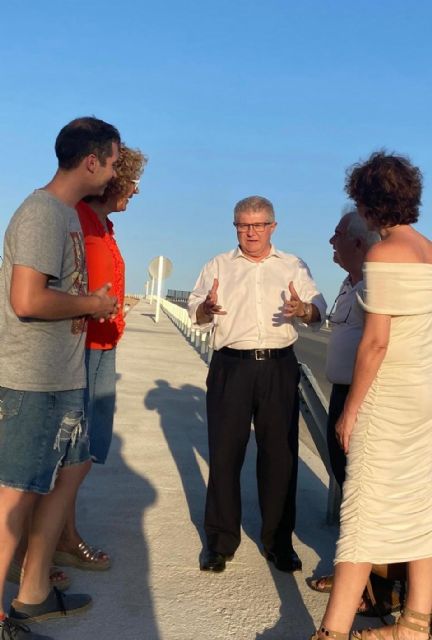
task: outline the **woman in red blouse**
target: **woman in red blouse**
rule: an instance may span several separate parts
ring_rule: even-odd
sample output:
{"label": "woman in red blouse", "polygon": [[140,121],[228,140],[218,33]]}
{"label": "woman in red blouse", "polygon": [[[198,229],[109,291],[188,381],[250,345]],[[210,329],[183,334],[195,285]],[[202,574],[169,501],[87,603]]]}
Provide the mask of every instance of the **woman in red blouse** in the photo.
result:
{"label": "woman in red blouse", "polygon": [[[86,360],[88,381],[87,394],[87,414],[91,456],[94,462],[101,464],[105,462],[111,444],[115,403],[115,383],[116,377],[115,362],[116,346],[123,333],[125,325],[124,317],[125,265],[114,236],[113,224],[108,217],[109,213],[125,211],[129,201],[138,191],[139,180],[147,160],[140,151],[131,149],[123,145],[115,167],[116,177],[111,180],[102,196],[91,196],[78,204],[77,209],[85,240],[89,291],[96,290],[106,283],[111,283],[110,293],[118,299],[119,311],[116,317],[102,323],[89,318],[86,343]],[[110,557],[102,551],[89,546],[81,537],[76,528],[75,513],[76,495],[54,557],[56,564],[96,570],[104,570],[110,567]]]}

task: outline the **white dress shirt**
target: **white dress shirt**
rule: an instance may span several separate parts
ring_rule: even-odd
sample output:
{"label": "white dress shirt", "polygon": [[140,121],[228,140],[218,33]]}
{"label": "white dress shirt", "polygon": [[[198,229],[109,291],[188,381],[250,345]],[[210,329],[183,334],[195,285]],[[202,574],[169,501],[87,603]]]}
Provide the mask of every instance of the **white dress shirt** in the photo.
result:
{"label": "white dress shirt", "polygon": [[[323,321],[325,317],[326,307],[325,300],[318,290],[306,264],[296,256],[279,251],[272,246],[270,254],[259,262],[248,259],[239,247],[229,252],[216,256],[204,266],[189,298],[189,313],[193,323],[202,330],[214,330],[213,339],[214,348],[218,350],[226,346],[236,349],[282,348],[293,344],[298,336],[293,319],[282,316],[281,311],[284,301],[290,299],[289,284],[291,280],[301,300],[305,302],[312,302],[318,309]],[[197,307],[204,301],[213,284],[214,277],[218,279],[217,303],[227,315],[215,315],[210,323],[197,325],[196,318]]]}
{"label": "white dress shirt", "polygon": [[329,381],[334,384],[351,384],[357,350],[363,331],[364,313],[357,299],[357,294],[361,295],[363,291],[363,280],[352,286],[348,276],[343,282],[329,317],[331,332],[327,349],[326,370],[326,375]]}

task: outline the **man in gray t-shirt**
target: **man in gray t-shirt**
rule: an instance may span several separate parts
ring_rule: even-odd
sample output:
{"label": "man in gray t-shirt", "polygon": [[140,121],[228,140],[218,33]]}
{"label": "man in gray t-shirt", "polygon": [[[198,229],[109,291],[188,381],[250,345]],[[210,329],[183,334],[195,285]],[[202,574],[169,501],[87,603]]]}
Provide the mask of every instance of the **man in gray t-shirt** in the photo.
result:
{"label": "man in gray t-shirt", "polygon": [[53,391],[82,388],[86,385],[83,357],[83,342],[85,338],[85,317],[49,321],[32,318],[31,322],[23,322],[15,313],[5,292],[9,290],[13,265],[21,265],[49,275],[47,286],[53,290],[75,295],[85,295],[87,291],[87,279],[82,232],[75,210],[63,203],[48,191],[43,189],[36,191],[26,199],[13,216],[6,233],[4,246],[5,264],[0,281],[0,350],[1,356],[0,385],[17,390],[24,389],[28,391]]}
{"label": "man in gray t-shirt", "polygon": [[[103,321],[117,312],[117,300],[109,294],[109,282],[96,292],[88,293],[82,232],[74,207],[83,196],[101,194],[114,174],[121,136],[114,127],[96,118],[80,118],[66,125],[57,136],[56,145],[59,168],[51,182],[28,197],[12,217],[5,236],[3,268],[0,273],[0,575],[5,575],[27,523],[31,521],[28,531],[28,546],[25,569],[17,598],[12,603],[8,618],[0,604],[0,636],[6,640],[41,640],[41,636],[25,630],[20,623],[58,617],[65,606],[66,613],[77,613],[90,607],[91,597],[85,594],[74,594],[65,601],[59,592],[49,587],[49,567],[65,517],[65,507],[71,494],[88,471],[90,460],[84,414],[84,388],[86,383],[84,353],[86,315]],[[0,580],[0,599],[4,590],[4,581]]]}

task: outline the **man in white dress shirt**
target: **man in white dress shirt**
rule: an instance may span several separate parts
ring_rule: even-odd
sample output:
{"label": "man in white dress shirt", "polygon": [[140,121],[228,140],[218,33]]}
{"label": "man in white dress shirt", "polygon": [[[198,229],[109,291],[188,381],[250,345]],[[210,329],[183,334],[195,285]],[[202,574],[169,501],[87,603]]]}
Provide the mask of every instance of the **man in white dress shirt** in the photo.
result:
{"label": "man in white dress shirt", "polygon": [[207,547],[200,559],[200,570],[223,571],[227,559],[231,559],[240,543],[241,510],[240,475],[253,420],[258,451],[257,464],[258,493],[262,518],[261,539],[265,556],[280,570],[290,572],[301,569],[301,562],[292,546],[292,534],[295,522],[295,501],[298,460],[298,364],[292,346],[297,338],[295,320],[306,325],[321,322],[325,316],[326,305],[313,280],[306,264],[296,256],[276,250],[270,241],[276,225],[272,202],[260,196],[251,196],[238,202],[234,210],[234,225],[237,231],[238,247],[230,252],[218,255],[205,265],[190,296],[189,309],[192,320],[203,330],[211,330],[215,349],[207,377],[207,411],[209,442],[209,477],[205,516]]}

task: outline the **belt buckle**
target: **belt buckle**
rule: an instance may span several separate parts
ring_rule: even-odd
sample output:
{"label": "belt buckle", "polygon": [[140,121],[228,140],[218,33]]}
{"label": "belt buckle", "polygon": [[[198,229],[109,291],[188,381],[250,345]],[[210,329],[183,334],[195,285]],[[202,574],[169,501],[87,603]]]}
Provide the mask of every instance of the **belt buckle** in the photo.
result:
{"label": "belt buckle", "polygon": [[266,358],[266,349],[256,349],[255,352],[255,360],[260,361],[265,360]]}

